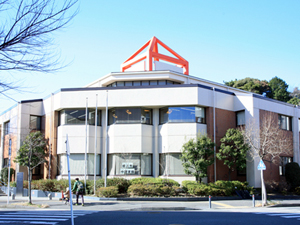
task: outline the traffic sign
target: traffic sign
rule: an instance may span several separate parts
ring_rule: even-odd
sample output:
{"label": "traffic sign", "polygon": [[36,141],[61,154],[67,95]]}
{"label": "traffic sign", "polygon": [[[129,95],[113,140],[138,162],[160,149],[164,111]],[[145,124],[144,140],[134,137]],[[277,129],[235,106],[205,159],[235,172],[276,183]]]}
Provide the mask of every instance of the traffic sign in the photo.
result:
{"label": "traffic sign", "polygon": [[259,170],[266,170],[266,167],[263,161],[261,159],[260,161],[257,168]]}

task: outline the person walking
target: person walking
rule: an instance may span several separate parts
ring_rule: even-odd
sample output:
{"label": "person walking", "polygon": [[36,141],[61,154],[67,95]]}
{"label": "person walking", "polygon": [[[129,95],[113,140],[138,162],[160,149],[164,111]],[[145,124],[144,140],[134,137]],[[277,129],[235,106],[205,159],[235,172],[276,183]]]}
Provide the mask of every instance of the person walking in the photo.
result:
{"label": "person walking", "polygon": [[81,195],[82,201],[82,206],[84,206],[84,196],[83,198],[84,192],[84,187],[83,183],[79,181],[79,178],[76,178],[75,181],[72,191],[72,192],[76,191],[76,204],[74,205],[78,205],[78,201],[79,195]]}

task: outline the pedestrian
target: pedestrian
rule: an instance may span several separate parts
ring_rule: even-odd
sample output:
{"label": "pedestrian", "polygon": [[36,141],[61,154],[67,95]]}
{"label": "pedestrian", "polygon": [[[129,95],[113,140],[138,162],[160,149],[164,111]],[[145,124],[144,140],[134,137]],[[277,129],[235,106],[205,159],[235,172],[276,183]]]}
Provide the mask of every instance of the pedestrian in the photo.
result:
{"label": "pedestrian", "polygon": [[84,188],[83,183],[79,181],[79,178],[76,178],[75,181],[72,191],[72,192],[76,191],[76,204],[74,205],[78,205],[78,201],[79,195],[81,195],[82,201],[82,206],[84,206],[84,196],[83,198],[84,192]]}

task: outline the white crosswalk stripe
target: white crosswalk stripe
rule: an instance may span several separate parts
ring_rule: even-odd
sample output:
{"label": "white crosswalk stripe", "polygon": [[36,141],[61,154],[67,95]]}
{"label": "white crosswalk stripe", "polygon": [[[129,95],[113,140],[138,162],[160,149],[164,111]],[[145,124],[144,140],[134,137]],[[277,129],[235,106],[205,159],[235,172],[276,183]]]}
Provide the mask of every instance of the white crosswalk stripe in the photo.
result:
{"label": "white crosswalk stripe", "polygon": [[[55,225],[60,222],[66,221],[71,219],[71,212],[69,211],[17,211],[15,212],[1,212],[0,215],[0,224],[42,224]],[[96,212],[96,211],[73,210],[73,214],[74,218],[77,218],[78,216],[82,216]]]}
{"label": "white crosswalk stripe", "polygon": [[288,218],[286,219],[291,218],[298,218],[299,221],[300,219],[300,214],[298,213],[254,213],[257,214],[264,214],[270,216],[278,216],[284,218]]}

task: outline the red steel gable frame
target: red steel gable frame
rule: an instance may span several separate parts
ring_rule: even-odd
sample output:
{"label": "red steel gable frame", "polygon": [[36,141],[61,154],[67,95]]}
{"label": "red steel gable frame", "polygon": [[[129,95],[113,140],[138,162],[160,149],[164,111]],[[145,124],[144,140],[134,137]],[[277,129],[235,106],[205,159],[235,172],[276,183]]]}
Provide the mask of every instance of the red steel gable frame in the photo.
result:
{"label": "red steel gable frame", "polygon": [[[149,70],[150,71],[154,70],[153,69],[153,60],[156,61],[163,60],[168,62],[173,63],[183,68],[183,72],[185,75],[189,75],[188,61],[187,61],[182,57],[162,42],[158,39],[155,37],[153,37],[137,51],[123,63],[121,65],[121,71],[124,72],[133,65],[143,60],[148,60]],[[159,44],[173,55],[176,57],[172,57],[162,54],[158,53],[158,44]],[[140,55],[139,54],[147,47],[148,47],[147,51]]]}

